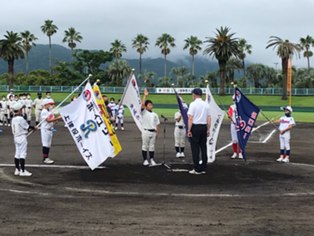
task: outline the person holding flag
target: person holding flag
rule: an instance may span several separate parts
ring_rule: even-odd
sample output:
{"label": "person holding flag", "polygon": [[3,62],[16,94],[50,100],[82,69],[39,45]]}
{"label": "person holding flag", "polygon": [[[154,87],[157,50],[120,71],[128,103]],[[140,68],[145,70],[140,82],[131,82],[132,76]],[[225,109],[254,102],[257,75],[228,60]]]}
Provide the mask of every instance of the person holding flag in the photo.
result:
{"label": "person holding flag", "polygon": [[234,103],[235,101],[235,97],[234,95],[232,96],[233,104],[229,107],[227,115],[231,122],[230,125],[230,130],[232,143],[233,155],[230,157],[233,159],[237,158],[243,159],[243,156],[240,148],[238,144],[237,130],[236,119],[236,107]]}
{"label": "person holding flag", "polygon": [[[142,123],[143,130],[142,131],[142,156],[144,161],[143,164],[145,166],[153,166],[157,165],[154,159],[155,148],[156,138],[158,137],[159,127],[160,122],[159,119],[158,115],[154,112],[152,111],[153,107],[153,102],[150,100],[146,99],[149,94],[147,89],[145,87],[142,103],[141,109]],[[150,163],[149,163],[147,155],[147,151],[149,153],[149,157]]]}
{"label": "person holding flag", "polygon": [[[185,145],[186,130],[186,126],[184,122],[184,119],[180,110],[178,110],[175,114],[174,116],[175,122],[174,136],[175,144],[176,156],[177,158],[181,158],[185,157],[184,151]],[[181,97],[180,97],[182,104],[183,107],[187,110],[188,108],[187,103],[186,105]]]}

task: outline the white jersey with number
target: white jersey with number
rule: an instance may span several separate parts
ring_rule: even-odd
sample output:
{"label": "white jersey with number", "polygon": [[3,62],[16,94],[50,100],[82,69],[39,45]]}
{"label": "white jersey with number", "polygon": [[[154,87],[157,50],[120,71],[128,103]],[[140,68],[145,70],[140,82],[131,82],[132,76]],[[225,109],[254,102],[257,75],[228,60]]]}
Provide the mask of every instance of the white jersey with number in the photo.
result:
{"label": "white jersey with number", "polygon": [[143,128],[149,130],[154,129],[156,130],[158,125],[160,124],[159,118],[157,114],[155,112],[149,111],[145,109],[141,112],[142,116],[142,122]]}

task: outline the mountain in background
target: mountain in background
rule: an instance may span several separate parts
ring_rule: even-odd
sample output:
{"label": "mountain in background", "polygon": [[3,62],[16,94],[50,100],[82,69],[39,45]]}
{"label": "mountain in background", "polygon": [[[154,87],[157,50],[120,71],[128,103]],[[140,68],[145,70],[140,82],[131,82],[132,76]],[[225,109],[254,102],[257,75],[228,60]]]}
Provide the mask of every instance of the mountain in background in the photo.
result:
{"label": "mountain in background", "polygon": [[[48,70],[49,52],[49,45],[38,44],[30,50],[29,55],[29,71],[41,69]],[[216,62],[204,57],[199,56],[195,58],[195,76],[198,77],[206,74],[210,72],[218,70],[218,66],[217,62]],[[156,73],[156,78],[164,76],[164,58],[142,58],[142,71],[152,71]],[[63,46],[54,44],[52,46],[52,52],[53,62],[56,63],[59,61],[71,62],[71,50]],[[185,55],[184,57],[176,59],[176,61],[171,61],[167,60],[167,68],[168,74],[173,67],[180,67],[185,66],[189,70],[191,70],[191,57]],[[25,71],[25,60],[15,60],[15,73],[21,72]],[[136,72],[138,69],[138,59],[125,59],[128,63],[130,67],[135,68]],[[7,62],[1,59],[0,60],[0,74],[7,72]]]}

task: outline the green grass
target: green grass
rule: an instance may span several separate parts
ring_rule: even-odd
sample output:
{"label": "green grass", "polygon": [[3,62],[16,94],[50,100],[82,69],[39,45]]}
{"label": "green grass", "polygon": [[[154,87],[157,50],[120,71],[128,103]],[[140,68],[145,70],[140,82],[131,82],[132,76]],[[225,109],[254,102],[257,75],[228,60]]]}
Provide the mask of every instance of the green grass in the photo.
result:
{"label": "green grass", "polygon": [[[278,106],[278,107],[287,105],[288,101],[283,101],[280,96],[267,96],[251,95],[247,97],[254,103],[258,106]],[[148,99],[152,100],[154,104],[177,104],[176,97],[172,94],[167,95],[163,94],[151,94]],[[314,96],[296,96],[292,98],[292,107],[313,107],[314,101]],[[314,122],[314,112],[294,112],[293,116],[297,122]],[[230,94],[229,96],[214,96],[215,99],[218,105],[222,105],[223,109],[228,109],[229,105],[232,103]],[[161,109],[157,108],[153,110],[160,115],[162,114],[167,117],[172,118],[177,109],[167,109],[165,108]],[[69,94],[63,93],[53,93],[52,96],[57,103],[61,101]],[[276,112],[272,112],[264,111],[263,113],[270,119],[275,117],[279,117],[284,113],[280,111]],[[181,96],[188,103],[192,102],[192,97],[189,93]],[[107,94],[108,98],[113,97],[117,100],[121,98],[121,94]],[[257,120],[267,120],[261,113]],[[126,116],[130,116],[128,109],[125,109]],[[31,93],[33,99],[37,97],[36,93]],[[0,93],[1,96],[7,93]]]}

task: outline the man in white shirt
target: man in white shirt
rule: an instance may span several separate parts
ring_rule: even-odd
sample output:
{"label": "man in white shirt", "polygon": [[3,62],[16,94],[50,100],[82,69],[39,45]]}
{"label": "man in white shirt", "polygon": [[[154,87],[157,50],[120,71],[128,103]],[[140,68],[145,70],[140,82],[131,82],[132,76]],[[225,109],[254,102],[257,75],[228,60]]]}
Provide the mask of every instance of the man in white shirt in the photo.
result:
{"label": "man in white shirt", "polygon": [[[158,136],[158,131],[159,133],[158,127],[160,123],[158,115],[154,112],[152,111],[153,107],[153,104],[151,100],[146,100],[146,99],[148,95],[149,94],[147,89],[145,87],[144,94],[142,101],[142,113],[141,111],[142,119],[143,130],[142,133],[142,155],[144,160],[143,165],[146,166],[153,166],[157,164],[154,160],[155,145],[156,139]],[[149,154],[150,164],[147,157],[147,156],[147,151]]]}
{"label": "man in white shirt", "polygon": [[[207,148],[206,144],[207,138],[210,134],[210,130],[211,122],[209,107],[207,103],[201,99],[202,95],[202,91],[199,87],[192,90],[192,94],[194,101],[190,105],[188,111],[188,134],[187,134],[190,139],[194,168],[194,169],[188,172],[191,174],[204,174],[206,173],[208,157],[207,156]],[[200,150],[201,152],[201,162],[200,159]]]}

